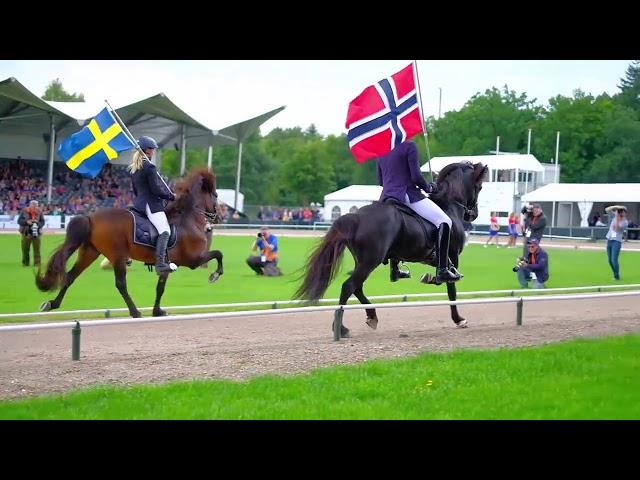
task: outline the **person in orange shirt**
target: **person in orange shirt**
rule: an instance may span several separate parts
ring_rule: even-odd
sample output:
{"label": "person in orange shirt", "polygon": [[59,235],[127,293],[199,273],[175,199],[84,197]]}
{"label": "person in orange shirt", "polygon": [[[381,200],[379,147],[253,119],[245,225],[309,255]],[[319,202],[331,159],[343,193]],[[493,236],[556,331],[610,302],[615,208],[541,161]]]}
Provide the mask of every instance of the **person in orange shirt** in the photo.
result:
{"label": "person in orange shirt", "polygon": [[253,251],[260,249],[261,256],[249,256],[246,261],[250,268],[255,271],[257,275],[276,276],[282,275],[277,266],[279,254],[278,251],[278,240],[276,236],[272,234],[266,226],[262,226],[252,246]]}
{"label": "person in orange shirt", "polygon": [[30,253],[31,245],[33,245],[34,261],[34,266],[39,267],[41,260],[41,256],[40,252],[42,228],[45,226],[45,220],[42,211],[39,206],[38,201],[31,200],[28,207],[21,212],[17,220],[20,227],[20,232],[22,235],[21,248],[22,246],[22,266],[30,266]]}

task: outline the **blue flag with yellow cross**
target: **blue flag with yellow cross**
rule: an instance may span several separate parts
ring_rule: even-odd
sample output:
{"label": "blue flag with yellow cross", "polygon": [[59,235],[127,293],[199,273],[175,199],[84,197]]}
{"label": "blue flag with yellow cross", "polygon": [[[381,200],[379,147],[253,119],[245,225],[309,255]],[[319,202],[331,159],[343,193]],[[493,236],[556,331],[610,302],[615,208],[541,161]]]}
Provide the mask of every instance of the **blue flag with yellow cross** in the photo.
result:
{"label": "blue flag with yellow cross", "polygon": [[68,167],[85,177],[94,178],[99,174],[104,164],[111,160],[117,158],[119,152],[125,151],[137,146],[124,132],[122,128],[112,115],[106,106],[102,111],[95,116],[87,125],[61,142],[58,149],[59,156],[64,159]]}

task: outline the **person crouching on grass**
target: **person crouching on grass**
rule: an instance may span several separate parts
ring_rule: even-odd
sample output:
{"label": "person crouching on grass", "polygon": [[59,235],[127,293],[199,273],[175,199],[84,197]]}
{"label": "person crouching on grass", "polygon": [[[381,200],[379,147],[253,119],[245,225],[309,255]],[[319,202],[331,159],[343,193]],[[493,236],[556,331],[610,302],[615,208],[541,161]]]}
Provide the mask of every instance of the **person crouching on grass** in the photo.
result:
{"label": "person crouching on grass", "polygon": [[259,275],[274,276],[283,275],[277,266],[278,258],[278,240],[276,236],[270,233],[269,229],[265,225],[257,235],[257,239],[253,242],[252,249],[254,251],[260,249],[261,256],[249,256],[246,261],[250,268]]}
{"label": "person crouching on grass", "polygon": [[521,288],[528,288],[529,281],[533,280],[533,288],[538,289],[545,288],[545,282],[549,279],[548,262],[548,254],[540,247],[538,238],[530,238],[527,243],[527,248],[528,252],[526,257],[520,259],[514,270],[517,274],[517,277],[520,284]]}

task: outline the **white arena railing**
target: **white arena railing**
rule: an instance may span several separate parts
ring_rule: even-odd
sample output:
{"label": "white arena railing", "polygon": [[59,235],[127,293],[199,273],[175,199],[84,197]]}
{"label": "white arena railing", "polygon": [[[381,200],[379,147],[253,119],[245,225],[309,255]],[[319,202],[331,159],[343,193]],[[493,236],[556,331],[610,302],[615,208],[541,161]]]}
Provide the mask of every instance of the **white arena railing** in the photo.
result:
{"label": "white arena railing", "polygon": [[[610,285],[575,287],[547,288],[543,290],[525,289],[501,290],[467,291],[457,292],[457,296],[492,295],[497,295],[501,294],[512,297],[518,294],[543,294],[559,292],[600,291],[612,289],[640,288],[640,284],[622,284],[620,285]],[[270,305],[272,309],[277,309],[279,305],[302,304],[309,304],[303,300],[271,300],[239,303],[213,304],[194,305],[162,306],[167,310],[193,310],[249,307]],[[75,310],[64,310],[60,311],[9,313],[0,314],[0,318],[19,317],[35,318],[40,317],[91,314],[102,313],[106,318],[110,318],[112,313],[129,313],[128,307],[110,308]],[[410,299],[427,297],[446,296],[448,292],[444,292],[367,296],[371,300],[382,300],[401,299],[404,303]],[[319,299],[319,303],[338,303],[338,298]],[[139,311],[151,311],[154,307],[140,307]],[[352,297],[348,302],[355,302],[358,300]]]}
{"label": "white arena railing", "polygon": [[280,309],[235,311],[229,312],[187,314],[188,315],[168,315],[163,317],[131,318],[97,320],[80,320],[35,324],[11,325],[0,326],[0,332],[68,328],[72,328],[72,360],[80,360],[80,349],[81,321],[84,327],[176,321],[203,320],[222,318],[257,316],[292,313],[304,313],[320,311],[335,311],[334,332],[334,340],[340,340],[341,317],[337,315],[339,311],[357,309],[444,306],[481,304],[516,303],[516,325],[521,326],[523,322],[523,304],[526,302],[576,300],[599,298],[611,298],[631,296],[640,296],[640,290],[635,291],[585,294],[579,295],[549,295],[474,299],[450,301],[410,302],[400,302],[322,306],[314,306]]}

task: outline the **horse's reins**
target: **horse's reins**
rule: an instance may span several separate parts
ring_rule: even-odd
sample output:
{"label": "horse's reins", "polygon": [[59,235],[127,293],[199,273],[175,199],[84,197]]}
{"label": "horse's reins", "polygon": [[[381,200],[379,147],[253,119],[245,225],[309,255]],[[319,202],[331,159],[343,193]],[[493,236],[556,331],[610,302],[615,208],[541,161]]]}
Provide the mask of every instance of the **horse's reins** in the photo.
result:
{"label": "horse's reins", "polygon": [[[464,212],[464,214],[468,215],[472,213],[470,212],[473,212],[473,206],[472,209],[456,200],[453,200],[453,204],[454,203],[463,208]],[[476,204],[477,206],[477,203]]]}
{"label": "horse's reins", "polygon": [[211,223],[215,222],[216,221],[218,216],[217,212],[212,213],[208,212],[205,210],[198,207],[195,209],[197,210],[204,215],[207,220]]}

